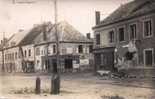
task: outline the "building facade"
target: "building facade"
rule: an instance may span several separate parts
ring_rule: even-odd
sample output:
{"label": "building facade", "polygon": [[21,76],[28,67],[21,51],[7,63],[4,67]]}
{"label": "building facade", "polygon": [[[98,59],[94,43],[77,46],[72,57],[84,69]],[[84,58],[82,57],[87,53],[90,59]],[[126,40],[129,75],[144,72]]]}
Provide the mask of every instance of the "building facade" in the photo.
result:
{"label": "building facade", "polygon": [[[93,42],[91,38],[90,39],[88,34],[88,38],[84,36],[80,33],[74,28],[69,24],[66,22],[61,22],[57,25],[59,37],[60,43],[59,51],[60,53],[60,66],[58,67],[60,71],[64,72],[65,71],[71,71],[75,69],[89,69],[93,67],[91,66],[90,65],[90,61],[94,59],[91,59],[92,55],[92,50]],[[37,69],[50,72],[55,69],[54,68],[56,65],[56,53],[57,53],[55,37],[55,32],[53,28],[49,34],[47,34],[47,39],[43,41],[42,34],[36,38],[35,48],[36,54],[36,56],[35,61]],[[86,63],[81,64],[80,63],[80,59],[82,63],[82,61],[86,61]]]}
{"label": "building facade", "polygon": [[[3,70],[6,72],[39,72],[51,72],[54,68],[56,64],[56,51],[57,53],[55,35],[55,30],[54,26],[57,26],[48,22],[46,23],[34,26],[33,28],[27,31],[21,31],[17,33],[10,37],[8,41],[4,47],[4,65],[5,69]],[[64,69],[66,69],[71,71],[75,68],[79,68],[81,67],[79,66],[84,66],[80,68],[82,68],[88,69],[90,65],[89,64],[92,56],[91,49],[92,51],[93,42],[91,38],[89,33],[88,38],[79,32],[69,24],[66,22],[59,22],[61,23],[57,24],[59,36],[60,44],[60,50],[59,48],[60,54],[60,60],[61,66],[59,66],[59,70],[64,71]]]}
{"label": "building facade", "polygon": [[34,45],[33,41],[36,36],[40,33],[41,33],[41,26],[43,25],[40,25],[36,26],[29,30],[21,30],[17,33],[11,36],[3,48],[4,54],[4,71],[7,72],[33,72],[35,71],[34,62],[35,57],[34,54]]}
{"label": "building facade", "polygon": [[94,53],[95,59],[95,67],[96,71],[102,69],[106,70],[117,71],[123,69],[127,70],[130,74],[137,74],[145,76],[154,75],[155,58],[155,50],[154,52],[155,46],[154,44],[155,40],[155,30],[154,26],[155,22],[155,7],[153,7],[155,4],[154,0],[146,0],[142,1],[138,0],[135,0],[131,2],[121,6],[108,17],[102,21],[100,19],[100,12],[96,12],[96,26],[94,27],[93,28],[95,36],[94,45],[95,49]]}

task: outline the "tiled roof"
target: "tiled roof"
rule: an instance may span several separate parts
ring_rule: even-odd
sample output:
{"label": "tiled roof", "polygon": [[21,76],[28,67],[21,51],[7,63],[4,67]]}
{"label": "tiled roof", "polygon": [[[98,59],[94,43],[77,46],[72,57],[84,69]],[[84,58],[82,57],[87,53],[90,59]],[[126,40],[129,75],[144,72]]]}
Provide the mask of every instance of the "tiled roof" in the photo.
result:
{"label": "tiled roof", "polygon": [[[59,34],[59,40],[65,42],[92,42],[92,40],[88,39],[83,34],[78,31],[71,25],[65,21],[58,23],[57,26],[57,30],[59,31],[57,31]],[[47,41],[50,42],[54,42],[56,41],[55,36],[55,26],[57,25],[53,25],[52,29],[51,30],[47,35],[48,35],[47,37]],[[40,36],[37,36],[39,37],[35,40],[38,45],[38,43],[42,43],[44,42],[43,39],[43,34],[40,34]]]}
{"label": "tiled roof", "polygon": [[29,32],[30,31],[23,31],[19,32],[15,34],[12,35],[9,39],[6,45],[6,49],[8,47],[16,46],[19,45],[19,44],[26,36]]}
{"label": "tiled roof", "polygon": [[[44,38],[42,37],[45,37],[44,33],[46,33],[46,37],[48,42],[53,42],[57,41],[55,39],[55,27],[56,25],[54,25],[49,22],[41,24],[40,24],[34,27],[28,31],[23,31],[15,34],[11,37],[10,38],[8,42],[7,43],[6,49],[7,47],[11,47],[21,45],[36,44],[40,43],[44,43],[46,41],[42,39]],[[58,30],[60,41],[69,42],[92,42],[92,40],[88,39],[82,34],[78,31],[72,26],[66,22],[64,21],[65,22],[61,22],[57,24],[57,28]]]}
{"label": "tiled roof", "polygon": [[135,0],[126,4],[122,5],[111,14],[106,18],[102,21],[101,22],[99,25],[105,25],[116,22],[117,21],[118,21],[128,18],[133,17],[135,16],[144,14],[155,10],[155,0]]}
{"label": "tiled roof", "polygon": [[28,33],[20,43],[20,45],[24,45],[33,44],[36,37],[39,36],[42,32],[43,34],[44,28],[44,26],[47,28],[46,26],[51,26],[51,23],[47,22],[48,23],[45,23],[38,25],[31,29]]}

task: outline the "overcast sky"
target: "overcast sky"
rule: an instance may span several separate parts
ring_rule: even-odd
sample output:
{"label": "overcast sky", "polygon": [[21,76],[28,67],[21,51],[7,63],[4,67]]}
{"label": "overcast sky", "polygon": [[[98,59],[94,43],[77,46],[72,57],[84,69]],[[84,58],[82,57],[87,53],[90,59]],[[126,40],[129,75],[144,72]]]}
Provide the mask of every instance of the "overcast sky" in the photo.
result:
{"label": "overcast sky", "polygon": [[[54,16],[54,12],[53,1],[51,0],[25,0],[26,1],[30,2],[32,1],[32,3],[25,4],[23,3],[17,3],[13,4],[12,1],[14,0],[0,0],[0,39],[2,39],[2,35],[4,31],[7,37],[11,36],[14,33],[18,32],[19,29],[28,29],[32,27],[34,23],[35,24],[38,24],[45,21],[49,21],[53,22]],[[59,21],[66,21],[72,25],[78,30],[82,33],[85,34],[92,31],[91,27],[95,25],[95,10],[101,11],[102,16],[102,20],[104,18],[117,8],[122,4],[126,3],[133,0],[58,0],[58,11]],[[17,0],[16,2],[19,2],[24,1],[24,0]]]}

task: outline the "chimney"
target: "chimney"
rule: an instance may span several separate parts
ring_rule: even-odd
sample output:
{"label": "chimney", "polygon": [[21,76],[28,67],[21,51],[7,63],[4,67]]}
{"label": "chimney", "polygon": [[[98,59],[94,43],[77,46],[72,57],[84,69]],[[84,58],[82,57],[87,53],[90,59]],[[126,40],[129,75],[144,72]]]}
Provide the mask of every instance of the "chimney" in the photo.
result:
{"label": "chimney", "polygon": [[86,35],[88,39],[91,39],[91,35],[92,34],[88,33]]}
{"label": "chimney", "polygon": [[25,30],[23,29],[19,29],[18,32],[23,32]]}
{"label": "chimney", "polygon": [[95,14],[96,20],[96,24],[97,26],[100,22],[100,11],[96,11]]}

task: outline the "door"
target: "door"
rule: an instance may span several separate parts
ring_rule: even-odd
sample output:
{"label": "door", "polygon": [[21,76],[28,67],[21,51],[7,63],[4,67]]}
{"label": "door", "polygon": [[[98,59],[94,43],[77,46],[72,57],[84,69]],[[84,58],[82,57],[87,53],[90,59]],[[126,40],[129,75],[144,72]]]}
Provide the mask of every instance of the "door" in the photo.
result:
{"label": "door", "polygon": [[148,49],[144,51],[144,60],[145,66],[152,66],[153,62],[153,50],[152,49]]}
{"label": "door", "polygon": [[53,72],[57,73],[55,72],[57,72],[57,60],[56,59],[52,59]]}
{"label": "door", "polygon": [[65,59],[65,69],[72,69],[73,67],[72,59]]}

